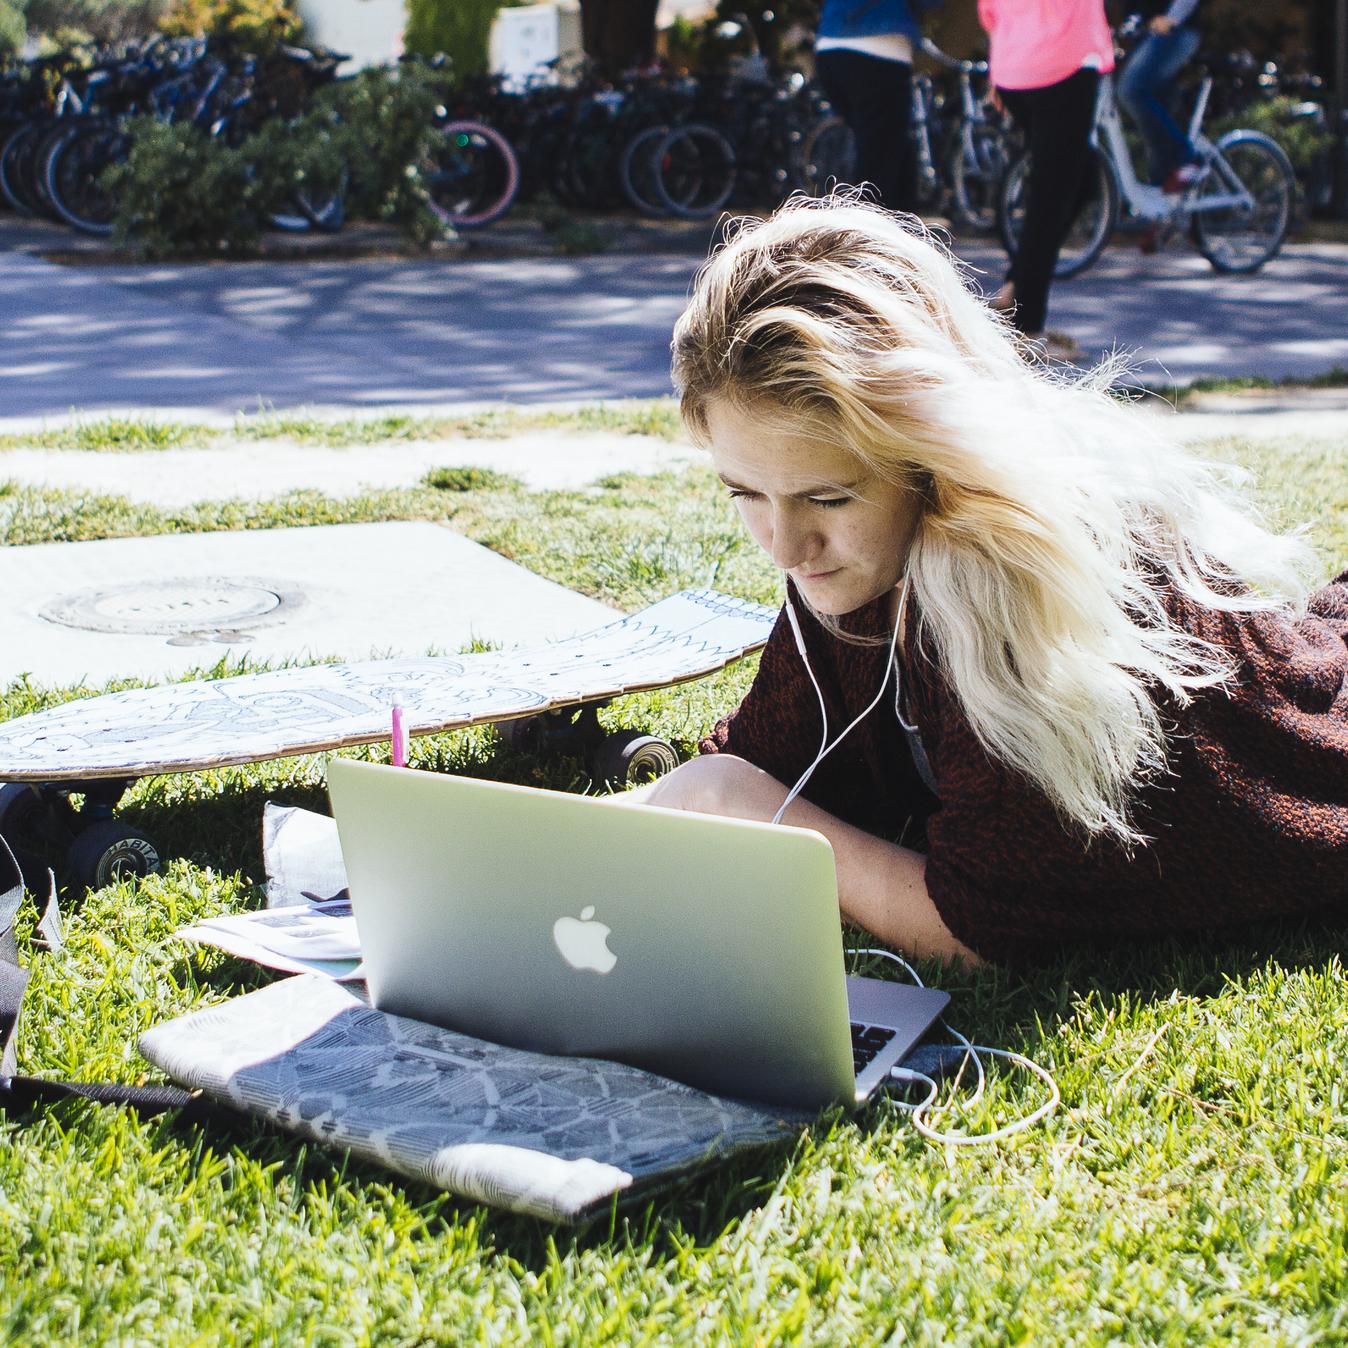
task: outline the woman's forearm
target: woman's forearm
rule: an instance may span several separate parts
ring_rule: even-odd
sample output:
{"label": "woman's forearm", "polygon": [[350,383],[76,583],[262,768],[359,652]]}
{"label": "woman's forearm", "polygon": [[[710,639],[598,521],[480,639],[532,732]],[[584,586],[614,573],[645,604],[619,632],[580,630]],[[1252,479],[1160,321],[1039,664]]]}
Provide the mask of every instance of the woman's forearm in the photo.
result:
{"label": "woman's forearm", "polygon": [[[854,827],[799,797],[787,808],[782,823],[817,831],[828,839],[834,851],[840,908],[844,916],[895,947],[915,956],[934,956],[973,966],[982,961],[950,932],[928,894],[925,882],[926,857]],[[738,818],[771,820],[787,795],[787,788],[767,773],[740,759],[718,754],[690,761],[668,776],[627,795],[645,803]]]}

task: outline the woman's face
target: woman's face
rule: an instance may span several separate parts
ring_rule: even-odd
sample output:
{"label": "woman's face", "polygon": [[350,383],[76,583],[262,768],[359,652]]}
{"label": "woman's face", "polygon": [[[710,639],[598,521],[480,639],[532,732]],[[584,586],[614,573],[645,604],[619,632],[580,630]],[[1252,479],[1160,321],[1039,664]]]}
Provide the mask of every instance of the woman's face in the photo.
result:
{"label": "woman's face", "polygon": [[708,405],[707,421],[713,465],[730,492],[751,535],[780,569],[788,573],[814,610],[832,616],[847,614],[896,589],[901,580],[921,509],[917,495],[874,476],[855,456],[802,435],[784,432],[721,398]]}

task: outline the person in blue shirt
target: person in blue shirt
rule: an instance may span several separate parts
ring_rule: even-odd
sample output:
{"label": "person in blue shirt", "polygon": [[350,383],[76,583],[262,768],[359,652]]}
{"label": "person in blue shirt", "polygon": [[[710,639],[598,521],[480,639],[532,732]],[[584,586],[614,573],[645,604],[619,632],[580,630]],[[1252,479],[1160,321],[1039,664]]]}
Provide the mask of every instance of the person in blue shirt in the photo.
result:
{"label": "person in blue shirt", "polygon": [[1145,24],[1145,34],[1124,67],[1116,87],[1119,101],[1132,116],[1146,144],[1150,181],[1168,192],[1183,192],[1196,176],[1196,151],[1184,129],[1178,125],[1171,110],[1176,76],[1198,48],[1200,37],[1192,21],[1199,0],[1145,0],[1133,6]]}
{"label": "person in blue shirt", "polygon": [[910,134],[913,54],[922,34],[914,10],[933,8],[942,0],[823,0],[815,47],[817,78],[831,104],[853,132],[855,147],[854,179],[872,185],[884,206],[896,210],[911,210],[915,200],[916,160]]}

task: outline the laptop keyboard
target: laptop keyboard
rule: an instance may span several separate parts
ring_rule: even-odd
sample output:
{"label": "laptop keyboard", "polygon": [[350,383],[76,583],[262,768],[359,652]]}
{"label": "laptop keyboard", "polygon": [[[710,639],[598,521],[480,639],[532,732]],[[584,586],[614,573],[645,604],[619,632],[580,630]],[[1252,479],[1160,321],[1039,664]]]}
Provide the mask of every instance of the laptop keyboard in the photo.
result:
{"label": "laptop keyboard", "polygon": [[883,1027],[870,1027],[853,1021],[851,1025],[854,1072],[859,1076],[863,1070],[896,1035],[896,1030]]}

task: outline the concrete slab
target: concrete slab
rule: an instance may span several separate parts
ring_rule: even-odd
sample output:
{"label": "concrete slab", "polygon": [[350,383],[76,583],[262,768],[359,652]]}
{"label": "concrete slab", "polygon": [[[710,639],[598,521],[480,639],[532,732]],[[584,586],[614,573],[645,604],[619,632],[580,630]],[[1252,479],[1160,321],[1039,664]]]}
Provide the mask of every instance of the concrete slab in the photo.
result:
{"label": "concrete slab", "polygon": [[429,523],[405,522],[48,544],[0,549],[0,685],[27,673],[42,683],[102,682],[115,677],[165,678],[214,664],[225,653],[268,661],[334,656],[349,659],[459,651],[475,638],[508,646],[560,638],[613,620],[615,610],[548,581],[447,529]]}
{"label": "concrete slab", "polygon": [[1320,441],[1332,441],[1348,447],[1348,414],[1304,413],[1274,414],[1262,417],[1238,413],[1205,413],[1175,418],[1173,433],[1182,443],[1191,444],[1233,437],[1259,441],[1293,438]]}
{"label": "concrete slab", "polygon": [[[1330,406],[1295,408],[1287,404],[1263,409],[1254,406],[1246,410],[1233,410],[1225,403],[1196,410],[1186,410],[1177,414],[1161,411],[1166,420],[1166,433],[1182,443],[1195,444],[1234,436],[1257,441],[1294,438],[1348,444],[1348,409],[1337,409]],[[1157,408],[1157,403],[1142,403],[1143,408]]]}
{"label": "concrete slab", "polygon": [[367,490],[414,486],[434,467],[482,466],[516,476],[534,489],[581,488],[613,473],[673,471],[706,457],[689,445],[634,435],[533,433],[492,440],[459,439],[397,442],[342,448],[317,447],[279,440],[233,442],[205,448],[121,453],[19,449],[0,452],[0,481],[12,480],[24,485],[117,495],[166,507],[232,498],[267,499],[295,490],[314,489],[335,497],[355,496]]}
{"label": "concrete slab", "polygon": [[[434,467],[478,466],[512,474],[534,489],[585,487],[608,475],[622,472],[653,473],[708,462],[706,454],[690,445],[642,436],[540,432],[487,440],[463,439],[404,441],[338,448],[319,447],[286,441],[226,441],[207,448],[118,453],[21,449],[0,452],[0,478],[28,486],[117,495],[167,508],[233,498],[270,499],[294,490],[313,489],[338,498],[356,495],[366,490],[412,486]],[[1159,398],[1138,403],[1137,415],[1165,417],[1167,433],[1185,444],[1236,436],[1261,440],[1292,437],[1348,443],[1348,390],[1273,391],[1266,397],[1203,398],[1200,408],[1176,413]]]}

